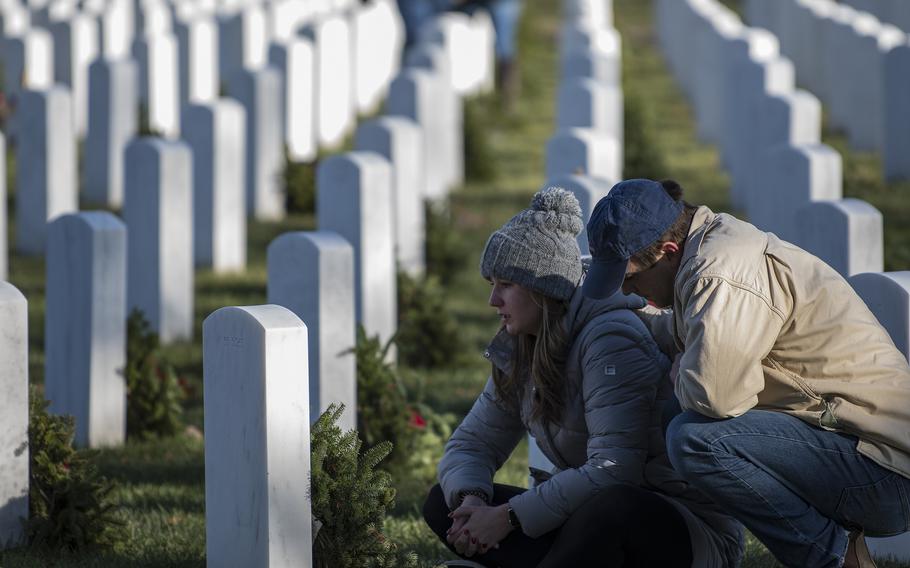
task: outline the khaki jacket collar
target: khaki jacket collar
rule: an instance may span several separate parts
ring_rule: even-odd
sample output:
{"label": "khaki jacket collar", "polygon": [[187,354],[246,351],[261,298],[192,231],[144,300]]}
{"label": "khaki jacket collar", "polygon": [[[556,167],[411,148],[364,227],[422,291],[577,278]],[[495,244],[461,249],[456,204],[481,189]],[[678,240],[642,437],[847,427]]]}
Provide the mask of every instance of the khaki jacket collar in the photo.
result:
{"label": "khaki jacket collar", "polygon": [[714,213],[711,209],[705,206],[699,206],[693,217],[684,247],[683,257],[680,264],[677,274],[677,280],[682,272],[685,266],[700,252],[702,243],[705,236],[717,219],[718,215]]}

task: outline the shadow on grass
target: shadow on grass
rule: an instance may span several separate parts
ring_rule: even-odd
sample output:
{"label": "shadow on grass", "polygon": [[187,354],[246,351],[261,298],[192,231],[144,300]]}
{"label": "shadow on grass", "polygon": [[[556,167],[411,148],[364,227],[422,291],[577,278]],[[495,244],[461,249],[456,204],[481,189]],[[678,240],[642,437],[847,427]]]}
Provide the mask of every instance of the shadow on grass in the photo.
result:
{"label": "shadow on grass", "polygon": [[202,440],[192,440],[184,435],[172,438],[129,443],[121,448],[92,451],[93,459],[98,466],[101,473],[109,478],[123,483],[136,484],[151,483],[200,485],[204,483],[204,446]]}

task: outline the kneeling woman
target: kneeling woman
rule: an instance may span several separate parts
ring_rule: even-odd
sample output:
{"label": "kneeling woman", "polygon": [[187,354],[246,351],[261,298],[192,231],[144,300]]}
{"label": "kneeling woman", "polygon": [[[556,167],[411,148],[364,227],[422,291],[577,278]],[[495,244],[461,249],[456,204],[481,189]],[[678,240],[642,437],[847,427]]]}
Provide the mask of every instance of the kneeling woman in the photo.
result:
{"label": "kneeling woman", "polygon": [[[439,467],[439,483],[430,492],[423,511],[430,528],[458,555],[490,567],[691,567],[704,568],[735,566],[741,557],[742,538],[739,524],[685,484],[668,463],[661,428],[661,412],[672,391],[668,376],[670,364],[633,311],[646,305],[641,298],[619,294],[605,300],[591,300],[581,295],[582,266],[576,239],[583,225],[576,197],[563,189],[551,188],[535,195],[530,209],[522,211],[489,238],[482,257],[481,275],[492,283],[489,303],[500,315],[502,327],[486,351],[493,373],[472,409],[450,439]],[[530,490],[493,483],[493,476],[528,432],[555,467]]]}

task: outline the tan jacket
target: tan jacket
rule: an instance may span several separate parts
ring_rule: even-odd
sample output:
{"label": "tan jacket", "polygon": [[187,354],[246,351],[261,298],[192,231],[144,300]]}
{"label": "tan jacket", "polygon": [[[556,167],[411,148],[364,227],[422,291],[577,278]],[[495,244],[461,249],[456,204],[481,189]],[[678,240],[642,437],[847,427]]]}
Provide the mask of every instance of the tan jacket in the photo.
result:
{"label": "tan jacket", "polygon": [[694,216],[675,283],[673,310],[647,320],[661,348],[683,352],[675,391],[683,408],[716,418],[736,417],[753,408],[786,412],[818,427],[859,437],[858,451],[885,467],[910,477],[910,366],[862,300],[838,273],[814,256],[801,249],[732,216],[700,207]]}

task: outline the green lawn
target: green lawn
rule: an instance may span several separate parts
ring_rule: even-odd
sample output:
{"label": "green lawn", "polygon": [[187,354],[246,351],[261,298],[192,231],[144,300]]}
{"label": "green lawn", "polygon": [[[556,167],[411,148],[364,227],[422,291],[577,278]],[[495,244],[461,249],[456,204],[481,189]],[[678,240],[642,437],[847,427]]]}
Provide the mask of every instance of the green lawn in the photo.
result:
{"label": "green lawn", "polygon": [[[312,216],[295,216],[276,224],[252,223],[249,234],[249,270],[241,276],[219,277],[206,270],[196,271],[195,342],[169,346],[165,353],[191,387],[186,407],[190,433],[170,440],[126,444],[124,448],[93,452],[104,474],[120,482],[116,495],[130,537],[124,546],[112,553],[68,556],[40,556],[23,549],[0,553],[0,567],[87,566],[205,566],[204,470],[203,443],[195,433],[202,428],[201,321],[220,306],[264,304],[266,283],[265,250],[271,239],[288,230],[314,229]],[[422,372],[404,370],[409,385],[423,384],[423,400],[437,411],[465,415],[487,376],[487,364],[479,352],[498,326],[495,314],[487,305],[488,285],[480,278],[476,266],[487,235],[525,205],[544,182],[544,146],[555,127],[556,36],[560,21],[557,0],[525,2],[525,16],[520,29],[522,94],[513,112],[502,111],[494,99],[471,103],[483,123],[498,175],[494,183],[469,183],[452,194],[451,205],[458,233],[473,256],[446,290],[447,300],[476,356],[444,371]],[[720,168],[716,149],[695,140],[692,115],[656,49],[650,21],[650,3],[644,0],[615,0],[616,24],[624,39],[624,87],[627,103],[639,106],[638,132],[627,133],[627,140],[636,136],[650,144],[657,158],[651,177],[674,177],[684,185],[691,201],[708,204],[716,210],[727,210],[729,178]],[[897,225],[897,219],[908,218],[907,185],[886,185],[878,176],[876,156],[844,154],[846,194],[867,199],[882,210],[886,218],[886,249],[888,270],[907,269],[910,264],[910,228]],[[423,567],[451,557],[424,526],[418,512],[426,489],[399,479],[398,504],[386,527],[391,536],[419,555]],[[44,268],[40,260],[12,256],[10,280],[29,298],[30,370],[32,382],[43,382]],[[498,475],[497,480],[520,485],[526,480],[527,448],[523,443]],[[749,544],[745,566],[752,568],[776,566],[764,548],[752,539]],[[826,134],[826,139],[844,153],[842,138]]]}

